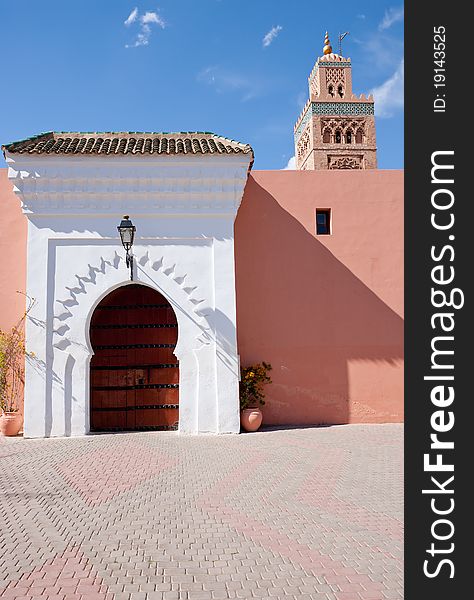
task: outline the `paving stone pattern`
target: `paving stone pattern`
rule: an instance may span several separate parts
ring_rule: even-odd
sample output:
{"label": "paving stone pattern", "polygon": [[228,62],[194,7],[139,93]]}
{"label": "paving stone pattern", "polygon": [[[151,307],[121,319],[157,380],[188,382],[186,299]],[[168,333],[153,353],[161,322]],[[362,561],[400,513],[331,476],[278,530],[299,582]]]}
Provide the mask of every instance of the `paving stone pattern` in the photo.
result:
{"label": "paving stone pattern", "polygon": [[202,600],[272,598],[311,600],[399,600],[403,598],[403,536],[402,425],[350,425],[331,427],[265,431],[237,436],[179,436],[175,431],[94,435],[82,438],[31,440],[0,438],[0,598],[39,600]]}

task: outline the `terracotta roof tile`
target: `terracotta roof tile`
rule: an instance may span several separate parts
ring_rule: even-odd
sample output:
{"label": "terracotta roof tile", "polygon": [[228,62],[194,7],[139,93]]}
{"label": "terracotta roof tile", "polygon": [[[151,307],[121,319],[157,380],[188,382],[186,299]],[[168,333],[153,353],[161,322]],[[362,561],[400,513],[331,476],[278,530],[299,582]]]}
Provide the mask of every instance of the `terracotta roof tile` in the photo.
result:
{"label": "terracotta roof tile", "polygon": [[13,154],[58,155],[86,155],[165,154],[169,155],[178,154],[250,154],[252,167],[254,154],[250,145],[241,143],[209,132],[179,132],[175,133],[141,132],[47,132],[22,140],[3,145],[2,150]]}

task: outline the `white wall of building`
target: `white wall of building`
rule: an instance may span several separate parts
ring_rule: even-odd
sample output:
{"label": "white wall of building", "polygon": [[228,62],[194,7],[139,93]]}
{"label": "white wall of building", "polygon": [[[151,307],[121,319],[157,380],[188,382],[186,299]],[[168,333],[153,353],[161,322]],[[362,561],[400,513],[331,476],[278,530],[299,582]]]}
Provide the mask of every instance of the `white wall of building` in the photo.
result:
{"label": "white wall of building", "polygon": [[174,309],[178,320],[178,342],[175,353],[179,361],[180,374],[179,431],[183,433],[235,433],[239,431],[238,373],[235,294],[233,225],[246,182],[250,159],[249,155],[189,156],[104,156],[98,157],[7,155],[10,177],[28,218],[28,255],[27,294],[36,301],[27,324],[27,349],[35,355],[27,359],[25,388],[24,429],[26,437],[81,435],[89,433],[89,366],[92,350],[89,340],[89,322],[94,309],[103,297],[119,286],[131,283],[117,229],[122,216],[128,213],[137,229],[133,251],[135,259],[134,282],[150,286],[166,296]]}

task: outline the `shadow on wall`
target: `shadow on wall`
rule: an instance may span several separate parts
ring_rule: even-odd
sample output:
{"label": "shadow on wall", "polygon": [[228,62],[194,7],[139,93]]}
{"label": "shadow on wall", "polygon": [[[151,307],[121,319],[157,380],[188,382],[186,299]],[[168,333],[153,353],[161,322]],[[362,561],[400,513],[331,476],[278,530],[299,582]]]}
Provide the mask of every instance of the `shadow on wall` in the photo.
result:
{"label": "shadow on wall", "polygon": [[402,396],[403,320],[346,267],[297,220],[279,205],[272,195],[250,178],[236,224],[236,272],[238,340],[242,366],[264,360],[273,364],[272,383],[267,389],[267,401],[264,411],[265,425],[338,424],[353,422],[386,422],[402,420]]}

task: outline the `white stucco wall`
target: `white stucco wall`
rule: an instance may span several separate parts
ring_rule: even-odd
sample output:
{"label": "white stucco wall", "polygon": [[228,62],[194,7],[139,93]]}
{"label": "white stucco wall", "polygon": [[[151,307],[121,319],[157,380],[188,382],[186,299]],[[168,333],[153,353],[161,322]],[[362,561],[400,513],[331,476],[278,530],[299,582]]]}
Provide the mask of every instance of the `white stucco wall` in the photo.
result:
{"label": "white stucco wall", "polygon": [[166,296],[174,308],[178,322],[178,343],[175,351],[180,367],[179,432],[184,433],[235,433],[239,431],[238,373],[234,265],[234,220],[241,200],[250,162],[249,155],[193,156],[126,156],[108,157],[38,156],[7,154],[9,173],[28,219],[28,255],[27,294],[36,300],[27,325],[27,349],[36,356],[27,360],[25,389],[24,432],[27,437],[82,435],[89,432],[89,365],[92,352],[89,340],[89,325],[92,312],[100,300],[117,287],[131,282],[117,230],[122,214],[129,214],[137,229],[133,251],[135,259],[134,282],[150,286]]}

